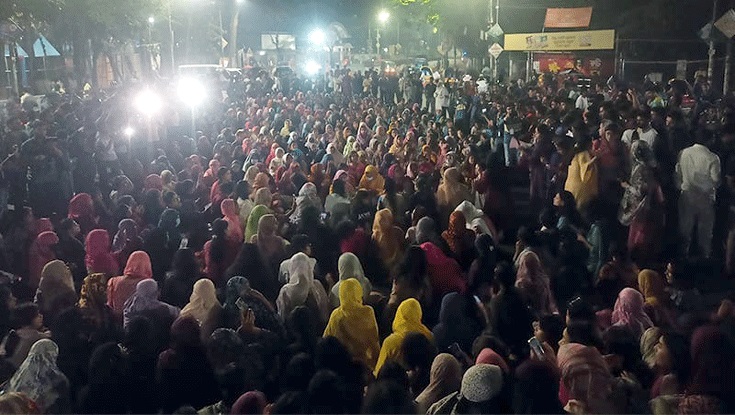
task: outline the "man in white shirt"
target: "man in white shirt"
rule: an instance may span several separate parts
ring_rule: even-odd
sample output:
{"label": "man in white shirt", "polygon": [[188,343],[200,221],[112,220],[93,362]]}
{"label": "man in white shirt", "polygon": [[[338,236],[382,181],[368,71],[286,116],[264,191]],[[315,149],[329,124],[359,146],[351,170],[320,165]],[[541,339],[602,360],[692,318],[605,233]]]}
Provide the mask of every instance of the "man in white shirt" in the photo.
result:
{"label": "man in white shirt", "polygon": [[583,89],[578,97],[576,98],[575,107],[583,112],[584,112],[588,109],[589,103],[587,96],[587,92],[586,89]]}
{"label": "man in white shirt", "polygon": [[680,230],[684,239],[685,255],[689,252],[694,225],[697,224],[697,244],[703,256],[709,257],[711,253],[711,248],[715,211],[716,192],[721,180],[720,158],[699,142],[681,151],[676,168],[676,175],[677,185],[681,192],[679,200],[679,220]]}
{"label": "man in white shirt", "polygon": [[633,141],[635,141],[634,135],[637,134],[638,138],[636,138],[645,141],[653,150],[655,147],[655,143],[658,138],[658,133],[651,126],[651,116],[650,111],[640,111],[637,117],[638,128],[634,130],[627,130],[623,133],[622,140],[629,149]]}

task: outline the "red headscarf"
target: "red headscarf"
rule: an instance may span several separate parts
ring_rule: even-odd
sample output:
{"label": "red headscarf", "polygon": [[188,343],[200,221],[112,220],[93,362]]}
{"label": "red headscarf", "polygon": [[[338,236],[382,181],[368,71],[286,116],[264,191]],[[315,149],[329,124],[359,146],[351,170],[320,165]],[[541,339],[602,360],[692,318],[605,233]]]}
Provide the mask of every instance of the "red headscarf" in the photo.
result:
{"label": "red headscarf", "polygon": [[85,245],[86,254],[85,261],[88,273],[103,273],[110,277],[117,275],[119,270],[118,265],[111,252],[111,243],[109,234],[106,230],[100,229],[95,229],[88,234],[86,238]]}
{"label": "red headscarf", "polygon": [[463,213],[458,211],[455,211],[451,213],[447,230],[442,233],[442,236],[450,247],[450,250],[456,254],[460,254],[465,249],[464,242],[473,236],[473,232],[466,228],[466,220]]}
{"label": "red headscarf", "polygon": [[86,193],[79,193],[70,200],[68,208],[68,217],[76,220],[77,218],[85,216],[95,216],[94,203],[92,197]]}

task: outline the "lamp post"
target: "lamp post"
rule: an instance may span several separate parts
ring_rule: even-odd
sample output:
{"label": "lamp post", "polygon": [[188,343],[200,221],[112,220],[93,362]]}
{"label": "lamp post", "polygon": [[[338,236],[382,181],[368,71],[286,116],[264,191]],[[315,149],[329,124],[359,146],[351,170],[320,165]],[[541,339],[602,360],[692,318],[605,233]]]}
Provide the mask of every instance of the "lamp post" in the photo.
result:
{"label": "lamp post", "polygon": [[379,23],[376,29],[376,47],[378,56],[382,55],[381,54],[381,50],[380,41],[381,37],[380,30],[381,25],[385,24],[389,20],[390,16],[389,12],[385,10],[381,10],[378,15],[378,21]]}
{"label": "lamp post", "polygon": [[230,32],[229,55],[229,66],[232,67],[237,58],[237,51],[238,31],[240,11],[240,7],[244,2],[246,0],[232,0],[233,6],[232,18],[230,24]]}

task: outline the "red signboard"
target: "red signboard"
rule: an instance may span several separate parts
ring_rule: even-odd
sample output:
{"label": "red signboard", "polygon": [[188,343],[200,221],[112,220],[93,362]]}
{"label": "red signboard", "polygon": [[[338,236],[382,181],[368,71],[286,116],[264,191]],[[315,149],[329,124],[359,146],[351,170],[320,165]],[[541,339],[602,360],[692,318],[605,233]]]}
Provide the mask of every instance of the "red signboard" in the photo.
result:
{"label": "red signboard", "polygon": [[592,13],[592,7],[583,7],[579,8],[547,8],[544,26],[546,28],[584,28],[589,27]]}

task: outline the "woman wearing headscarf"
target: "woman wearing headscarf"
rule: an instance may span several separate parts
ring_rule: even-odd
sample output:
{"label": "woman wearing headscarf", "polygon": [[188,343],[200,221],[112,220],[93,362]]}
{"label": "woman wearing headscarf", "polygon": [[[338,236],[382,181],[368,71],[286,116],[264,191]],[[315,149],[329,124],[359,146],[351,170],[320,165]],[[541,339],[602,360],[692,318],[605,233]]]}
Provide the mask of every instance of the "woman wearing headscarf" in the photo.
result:
{"label": "woman wearing headscarf", "polygon": [[572,413],[618,413],[611,398],[613,378],[601,354],[595,347],[587,346],[577,343],[570,343],[561,346],[557,354],[557,362],[561,376],[560,383],[559,398],[566,411]]}
{"label": "woman wearing headscarf", "polygon": [[[150,190],[155,190],[159,191],[159,192],[163,190],[163,182],[161,176],[157,174],[150,174],[145,178],[143,191],[146,192]],[[211,166],[211,161],[210,164]]]}
{"label": "woman wearing headscarf", "polygon": [[505,375],[510,375],[510,368],[507,363],[505,359],[492,349],[487,347],[481,350],[477,355],[475,360],[475,364],[489,364],[494,365],[500,367]]}
{"label": "woman wearing headscarf", "polygon": [[5,392],[17,392],[22,393],[33,401],[43,413],[53,414],[58,413],[71,413],[70,386],[69,381],[65,375],[61,372],[56,363],[59,352],[58,345],[49,339],[42,339],[34,343],[30,350],[28,355],[8,383]]}
{"label": "woman wearing headscarf", "polygon": [[447,223],[452,212],[456,207],[464,201],[471,201],[472,199],[469,188],[461,182],[462,178],[460,172],[457,168],[453,167],[446,170],[443,175],[443,179],[437,190],[436,194],[437,202],[442,222]]}
{"label": "woman wearing headscarf", "polygon": [[152,326],[151,343],[155,345],[159,350],[167,344],[170,325],[178,316],[180,309],[158,300],[159,293],[158,284],[153,279],[147,279],[137,283],[136,290],[126,302],[123,314],[123,327],[127,330],[129,323],[138,317],[144,317],[150,321]]}
{"label": "woman wearing headscarf", "polygon": [[88,322],[94,328],[94,332],[92,340],[94,344],[101,344],[107,341],[117,340],[120,333],[120,329],[119,324],[116,320],[112,310],[107,304],[107,298],[106,285],[107,277],[103,274],[98,273],[88,275],[84,280],[81,289],[79,300],[77,306],[84,320]]}
{"label": "woman wearing headscarf", "polygon": [[475,248],[474,246],[476,234],[471,230],[467,229],[464,214],[461,212],[455,211],[450,214],[448,227],[442,234],[442,238],[445,240],[455,259],[459,262],[463,269],[467,270],[475,258]]}
{"label": "woman wearing headscarf", "polygon": [[430,407],[426,414],[468,414],[481,413],[485,414],[496,413],[502,413],[503,408],[498,398],[503,388],[503,372],[498,366],[486,364],[478,364],[469,368],[462,378],[460,390],[443,398]]}
{"label": "woman wearing headscarf", "polygon": [[107,284],[107,303],[112,309],[119,321],[122,321],[123,312],[126,302],[136,290],[137,283],[146,279],[151,279],[153,275],[152,271],[150,258],[147,253],[140,251],[131,253],[122,276],[114,277],[109,280]]}
{"label": "woman wearing headscarf", "polygon": [[518,259],[518,263],[515,286],[526,304],[536,315],[540,316],[558,313],[558,309],[551,291],[550,279],[545,272],[537,254],[530,250],[524,250],[522,255]]}
{"label": "woman wearing headscarf", "polygon": [[282,319],[285,319],[291,312],[295,308],[302,305],[309,307],[316,316],[320,318],[322,325],[327,321],[329,314],[329,309],[328,298],[323,286],[319,282],[314,279],[313,271],[316,260],[303,253],[297,253],[291,259],[289,273],[289,283],[282,287],[276,301],[276,305],[278,312]]}
{"label": "woman wearing headscarf", "polygon": [[354,254],[350,252],[346,252],[341,255],[338,260],[338,268],[339,280],[332,288],[329,295],[330,304],[332,308],[340,306],[340,286],[343,281],[350,279],[356,279],[360,284],[362,288],[362,298],[363,302],[367,301],[369,296],[372,291],[372,284],[366,277],[362,266],[358,257]]}
{"label": "woman wearing headscarf", "polygon": [[377,195],[383,193],[385,186],[385,180],[380,174],[377,168],[373,165],[368,165],[365,169],[363,174],[359,182],[359,188],[367,190],[372,192]]}
{"label": "woman wearing headscarf", "polygon": [[242,308],[248,308],[252,310],[258,327],[264,329],[282,336],[284,335],[284,327],[281,319],[271,302],[266,299],[263,294],[251,287],[247,278],[240,276],[231,277],[227,283],[225,293],[225,302],[223,305],[223,326],[235,330],[241,325]]}
{"label": "woman wearing headscarf", "polygon": [[77,297],[71,272],[66,264],[59,260],[54,260],[45,265],[41,273],[41,277],[35,297],[35,301],[38,305],[41,312],[45,317],[48,323],[53,321],[64,309],[72,306],[77,302]]}
{"label": "woman wearing headscarf", "polygon": [[339,289],[340,306],[332,312],[323,335],[325,337],[331,336],[335,337],[346,347],[353,359],[360,361],[369,369],[373,370],[378,359],[380,348],[377,324],[374,312],[372,308],[363,304],[363,292],[359,281],[354,278],[350,278],[341,282]]}
{"label": "woman wearing headscarf", "polygon": [[655,177],[654,170],[656,164],[652,149],[645,141],[637,140],[632,143],[631,148],[632,169],[629,181],[621,184],[624,190],[618,215],[620,223],[625,226],[629,226],[627,244],[629,252],[634,253],[636,259],[642,255],[644,259],[656,259],[662,245],[660,236],[663,232],[665,208],[663,207],[664,197],[660,185]]}
{"label": "woman wearing headscarf", "polygon": [[443,253],[441,249],[431,242],[426,242],[420,245],[421,249],[425,251],[428,267],[428,274],[432,289],[432,297],[437,303],[447,294],[451,292],[465,293],[467,286],[461,268],[457,262]]}
{"label": "woman wearing headscarf", "polygon": [[211,188],[211,187],[217,179],[217,173],[221,165],[220,161],[216,159],[209,160],[208,169],[202,174],[202,180],[207,188]]}
{"label": "woman wearing headscarf", "polygon": [[70,200],[68,207],[68,217],[78,223],[81,229],[82,235],[87,235],[92,230],[98,227],[98,217],[95,212],[94,202],[92,196],[86,193],[79,193]]}
{"label": "woman wearing headscarf", "polygon": [[199,408],[211,403],[217,399],[219,395],[213,370],[209,363],[201,338],[199,325],[195,318],[190,316],[177,318],[171,326],[171,342],[169,348],[159,355],[156,369],[157,386],[160,403],[163,412],[170,413],[184,405],[188,405]]}
{"label": "woman wearing headscarf", "polygon": [[270,209],[264,205],[256,205],[251,212],[250,216],[248,218],[245,234],[245,242],[251,242],[252,238],[257,232],[260,219],[264,216],[271,213]]}
{"label": "woman wearing headscarf", "polygon": [[494,239],[495,245],[499,243],[502,236],[494,224],[487,215],[485,215],[481,209],[477,209],[473,204],[465,200],[458,205],[455,210],[464,214],[465,220],[465,226],[469,229],[474,231],[478,235],[489,235]]}
{"label": "woman wearing headscarf", "polygon": [[56,259],[56,255],[54,251],[54,246],[59,243],[59,239],[55,232],[51,231],[45,231],[38,235],[31,245],[28,254],[29,268],[27,285],[33,290],[37,288],[40,281],[42,268],[48,263]]}
{"label": "woman wearing headscarf", "polygon": [[478,318],[478,310],[474,303],[467,300],[467,298],[459,293],[454,292],[448,294],[443,297],[439,314],[439,321],[432,331],[436,344],[438,350],[447,350],[452,343],[457,343],[464,352],[469,354],[472,349],[472,344],[475,339],[482,331],[484,326]]}
{"label": "woman wearing headscarf", "polygon": [[401,346],[404,340],[409,333],[415,332],[421,334],[429,340],[433,342],[433,335],[429,329],[422,323],[422,311],[421,306],[415,298],[410,298],[403,301],[399,306],[392,324],[392,332],[384,341],[381,347],[379,358],[373,373],[377,376],[384,364],[389,360],[401,361],[402,357]]}
{"label": "woman wearing headscarf", "polygon": [[290,222],[296,224],[300,224],[304,210],[309,207],[315,207],[320,213],[323,209],[322,202],[317,193],[317,188],[315,184],[307,181],[301,188],[295,200],[295,207],[290,217]]}
{"label": "woman wearing headscarf", "polygon": [[356,144],[356,138],[353,136],[348,136],[343,150],[343,154],[345,158],[349,158],[352,153],[357,151]]}
{"label": "woman wearing headscarf", "polygon": [[692,366],[688,384],[685,388],[684,398],[679,402],[678,413],[682,414],[721,413],[732,413],[735,409],[735,382],[732,377],[735,372],[735,343],[717,326],[709,325],[697,328],[692,335],[690,349]]}
{"label": "woman wearing headscarf", "polygon": [[320,203],[326,198],[329,187],[329,182],[325,174],[323,165],[319,163],[311,164],[310,173],[308,180],[316,186],[317,190],[317,194],[320,199]]}
{"label": "woman wearing headscarf", "polygon": [[133,219],[126,218],[120,221],[118,225],[118,230],[113,239],[112,246],[112,250],[117,260],[119,268],[123,268],[132,252],[142,249],[143,241],[138,232],[138,227],[136,223]]}
{"label": "woman wearing headscarf", "polygon": [[327,144],[326,151],[327,155],[331,156],[333,162],[336,167],[338,167],[345,163],[345,156],[339,150],[334,143]]}
{"label": "woman wearing headscarf", "polygon": [[644,331],[653,326],[651,319],[646,313],[644,307],[644,299],[641,293],[634,289],[630,288],[625,288],[619,294],[614,307],[611,318],[611,322],[613,326],[620,326],[627,327],[635,335],[637,340],[639,340]]}
{"label": "woman wearing headscarf", "polygon": [[655,271],[648,269],[641,271],[638,275],[638,286],[644,298],[645,303],[644,308],[647,314],[656,326],[665,327],[670,327],[674,324],[676,319],[675,314],[671,306],[669,296],[666,290],[666,283],[661,275]]}
{"label": "woman wearing headscarf", "polygon": [[216,296],[216,288],[210,279],[200,279],[194,284],[192,293],[190,297],[189,303],[185,305],[180,314],[180,318],[189,317],[195,318],[200,327],[202,340],[208,339],[211,334],[221,323],[223,308]]}
{"label": "woman wearing headscarf", "polygon": [[226,238],[226,232],[228,225],[223,219],[216,219],[212,224],[212,238],[204,244],[203,251],[205,275],[217,286],[221,287],[224,282],[224,274],[226,270],[233,262],[238,251],[237,248],[240,244],[235,244]]}
{"label": "woman wearing headscarf", "polygon": [[119,272],[118,264],[111,251],[111,247],[109,234],[106,230],[100,229],[95,229],[87,234],[85,245],[86,254],[85,261],[88,273],[102,273],[111,277],[116,276]]}
{"label": "woman wearing headscarf", "polygon": [[390,209],[382,209],[376,213],[372,228],[372,238],[379,250],[379,254],[384,266],[391,271],[398,263],[402,257],[404,250],[404,234],[402,230],[394,225],[394,219]]}
{"label": "woman wearing headscarf", "polygon": [[644,332],[640,340],[640,350],[642,359],[650,369],[654,369],[656,362],[656,348],[663,334],[662,330],[657,327],[651,327]]}
{"label": "woman wearing headscarf", "polygon": [[252,165],[248,167],[244,177],[244,180],[249,184],[251,189],[253,189],[251,194],[255,194],[254,193],[256,189],[255,188],[256,177],[259,173],[259,170],[257,166]]}
{"label": "woman wearing headscarf", "polygon": [[278,222],[275,216],[270,213],[261,217],[258,224],[258,233],[251,238],[250,242],[257,246],[262,259],[271,269],[271,274],[276,274],[280,264],[286,257],[286,248],[288,245],[288,241],[278,235]]}
{"label": "woman wearing headscarf", "polygon": [[434,358],[430,372],[430,383],[415,399],[418,406],[418,413],[422,414],[427,412],[432,405],[447,396],[456,392],[460,389],[462,378],[462,367],[459,361],[455,357],[448,353],[441,353]]}
{"label": "woman wearing headscarf", "polygon": [[238,213],[237,203],[232,199],[229,198],[222,201],[221,205],[221,209],[223,216],[223,220],[228,224],[226,233],[227,239],[233,243],[238,244],[244,242],[244,235],[240,223],[240,219]]}

